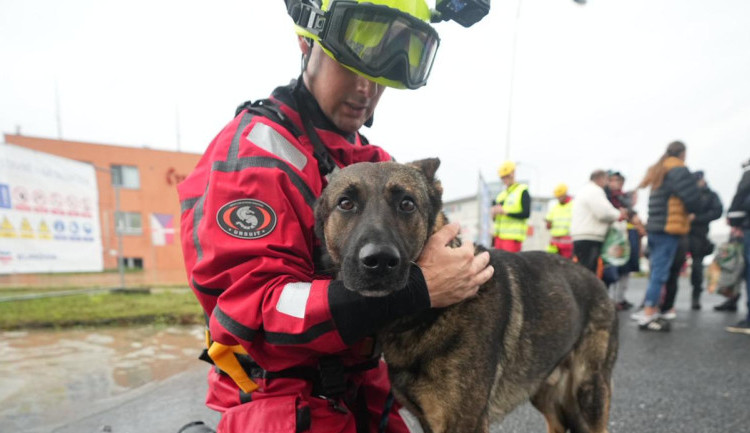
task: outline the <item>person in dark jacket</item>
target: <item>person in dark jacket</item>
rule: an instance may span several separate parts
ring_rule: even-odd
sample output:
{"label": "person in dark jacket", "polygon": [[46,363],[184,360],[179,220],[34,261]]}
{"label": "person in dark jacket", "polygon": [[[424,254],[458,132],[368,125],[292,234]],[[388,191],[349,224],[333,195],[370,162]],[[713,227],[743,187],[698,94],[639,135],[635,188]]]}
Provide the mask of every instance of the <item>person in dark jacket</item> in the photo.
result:
{"label": "person in dark jacket", "polygon": [[714,246],[708,237],[710,222],[719,219],[723,213],[723,205],[717,193],[709,188],[702,171],[696,171],[693,175],[697,182],[700,200],[699,209],[695,214],[688,236],[688,248],[692,258],[691,273],[692,297],[692,309],[697,310],[701,308],[700,300],[704,276],[703,258],[713,252]]}
{"label": "person in dark jacket", "polygon": [[678,288],[679,274],[686,261],[688,252],[692,256],[691,277],[691,283],[693,288],[692,297],[692,309],[700,310],[700,295],[702,291],[703,273],[703,258],[712,252],[714,246],[708,238],[709,223],[721,217],[723,210],[722,204],[717,194],[708,188],[702,171],[697,171],[693,173],[699,193],[699,207],[691,224],[689,233],[681,238],[670,271],[669,277],[665,285],[666,293],[661,308],[662,317],[669,320],[676,318],[676,312],[674,308],[674,302]]}
{"label": "person in dark jacket", "polygon": [[653,331],[669,331],[669,323],[660,317],[658,304],[663,284],[667,281],[669,273],[678,245],[680,237],[690,232],[690,223],[699,204],[699,195],[696,183],[685,164],[686,147],[682,142],[676,141],[668,145],[666,151],[656,163],[650,167],[640,184],[640,188],[650,187],[649,206],[649,215],[646,227],[648,235],[648,245],[650,252],[650,276],[643,309],[633,317],[639,321],[639,329]]}
{"label": "person in dark jacket", "polygon": [[744,235],[745,278],[747,297],[748,312],[746,318],[735,325],[725,328],[730,332],[742,333],[750,335],[750,158],[742,164],[743,174],[736,191],[728,211],[727,216],[733,235],[737,236]]}

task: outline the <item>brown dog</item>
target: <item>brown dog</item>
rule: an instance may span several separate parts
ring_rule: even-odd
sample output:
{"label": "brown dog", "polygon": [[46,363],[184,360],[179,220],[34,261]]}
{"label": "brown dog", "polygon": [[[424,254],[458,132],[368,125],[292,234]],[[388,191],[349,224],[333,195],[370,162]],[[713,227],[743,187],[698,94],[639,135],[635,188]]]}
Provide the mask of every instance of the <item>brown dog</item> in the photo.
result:
{"label": "brown dog", "polygon": [[[617,327],[615,310],[603,284],[588,270],[568,260],[542,252],[509,253],[491,249],[491,263],[495,269],[494,277],[480,289],[477,296],[445,309],[434,309],[390,323],[379,335],[396,399],[418,417],[425,432],[489,432],[491,422],[497,422],[527,399],[545,416],[549,432],[606,433],[611,394],[611,375],[617,353]],[[405,286],[411,263],[417,259],[430,234],[441,225],[441,188],[434,176],[440,161],[432,158],[406,165],[389,162],[353,164],[337,173],[325,189],[316,206],[316,229],[344,286],[367,296],[384,296]]]}

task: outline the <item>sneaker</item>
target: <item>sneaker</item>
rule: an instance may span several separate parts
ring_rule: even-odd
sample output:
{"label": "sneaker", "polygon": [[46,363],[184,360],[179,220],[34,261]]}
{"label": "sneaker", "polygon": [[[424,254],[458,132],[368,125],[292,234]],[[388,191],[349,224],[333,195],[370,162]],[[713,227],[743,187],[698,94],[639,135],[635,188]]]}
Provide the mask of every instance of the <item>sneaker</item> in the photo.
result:
{"label": "sneaker", "polygon": [[644,331],[665,332],[670,332],[670,323],[666,320],[660,317],[658,317],[644,323],[639,323],[639,329]]}
{"label": "sneaker", "polygon": [[615,304],[616,310],[619,311],[626,311],[632,308],[633,306],[634,305],[626,301],[620,301]]}
{"label": "sneaker", "polygon": [[750,335],[750,320],[745,320],[741,321],[735,325],[726,327],[726,331],[736,333],[741,333]]}
{"label": "sneaker", "polygon": [[[647,316],[644,309],[641,309],[630,315],[631,320],[632,320],[640,322],[645,322],[649,320],[653,319],[654,316]],[[659,317],[658,312],[655,316],[655,317]]]}
{"label": "sneaker", "polygon": [[702,307],[699,300],[693,300],[691,305],[691,309],[694,310],[701,310]]}
{"label": "sneaker", "polygon": [[676,319],[677,315],[675,310],[673,309],[670,310],[665,312],[663,312],[661,313],[661,317],[666,320],[672,320]]}
{"label": "sneaker", "polygon": [[714,306],[714,310],[717,311],[737,312],[737,301],[734,299],[729,299],[727,300],[721,304]]}

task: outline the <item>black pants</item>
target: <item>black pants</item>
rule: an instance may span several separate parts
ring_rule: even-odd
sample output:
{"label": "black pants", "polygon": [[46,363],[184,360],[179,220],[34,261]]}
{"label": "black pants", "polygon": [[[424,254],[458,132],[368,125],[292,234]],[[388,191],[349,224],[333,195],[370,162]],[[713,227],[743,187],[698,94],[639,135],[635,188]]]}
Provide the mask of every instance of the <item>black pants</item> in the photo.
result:
{"label": "black pants", "polygon": [[713,246],[706,236],[690,235],[689,238],[689,250],[692,256],[691,277],[691,284],[693,289],[692,293],[693,299],[698,300],[702,292],[703,276],[704,267],[703,266],[703,260],[705,256],[713,252]]}
{"label": "black pants", "polygon": [[661,305],[661,311],[666,312],[673,308],[678,288],[679,273],[686,260],[686,256],[689,244],[687,236],[684,236],[679,239],[678,247],[671,266],[668,279],[665,284],[666,292],[664,299]]}
{"label": "black pants", "polygon": [[601,250],[603,243],[600,241],[584,240],[574,241],[573,244],[574,255],[577,259],[579,263],[596,274],[598,262],[598,260],[601,254]]}

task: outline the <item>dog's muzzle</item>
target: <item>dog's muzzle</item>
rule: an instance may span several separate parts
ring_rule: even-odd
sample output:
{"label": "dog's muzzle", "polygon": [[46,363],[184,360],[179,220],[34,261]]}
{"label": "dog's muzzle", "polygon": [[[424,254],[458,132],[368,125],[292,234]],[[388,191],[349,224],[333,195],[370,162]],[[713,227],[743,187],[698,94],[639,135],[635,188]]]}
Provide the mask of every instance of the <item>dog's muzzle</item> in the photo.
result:
{"label": "dog's muzzle", "polygon": [[359,259],[359,266],[366,274],[377,277],[384,276],[397,269],[401,263],[401,257],[399,251],[392,245],[384,244],[366,243],[360,250],[358,255]]}
{"label": "dog's muzzle", "polygon": [[380,241],[368,241],[358,248],[344,260],[340,276],[346,287],[367,296],[384,296],[403,287],[408,279],[408,261],[395,245]]}

